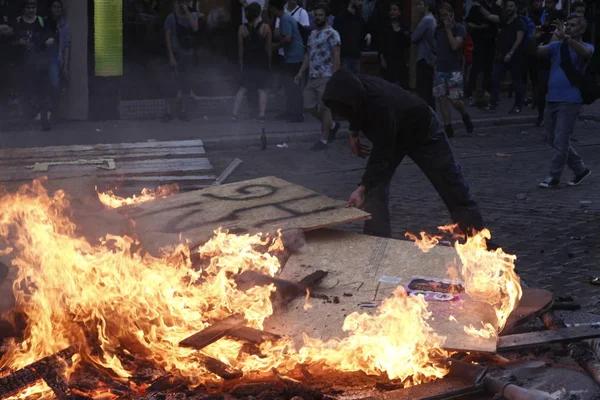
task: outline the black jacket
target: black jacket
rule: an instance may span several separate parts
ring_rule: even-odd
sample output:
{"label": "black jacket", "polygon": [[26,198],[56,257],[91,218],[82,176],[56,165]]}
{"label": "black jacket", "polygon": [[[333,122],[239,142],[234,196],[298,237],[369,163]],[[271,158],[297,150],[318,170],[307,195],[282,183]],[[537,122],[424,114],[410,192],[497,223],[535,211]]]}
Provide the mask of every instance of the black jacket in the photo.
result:
{"label": "black jacket", "polygon": [[366,25],[362,17],[358,13],[353,14],[346,9],[334,18],[333,27],[339,33],[341,41],[341,57],[360,57],[363,46],[365,37],[368,32]]}
{"label": "black jacket", "polygon": [[412,145],[426,138],[431,119],[431,110],[424,100],[394,84],[377,77],[361,74],[355,75],[343,69],[336,72],[328,81],[322,100],[332,113],[350,121],[350,130],[361,131],[372,143],[373,147],[361,182],[367,189],[371,189],[388,179],[404,156],[409,152]]}

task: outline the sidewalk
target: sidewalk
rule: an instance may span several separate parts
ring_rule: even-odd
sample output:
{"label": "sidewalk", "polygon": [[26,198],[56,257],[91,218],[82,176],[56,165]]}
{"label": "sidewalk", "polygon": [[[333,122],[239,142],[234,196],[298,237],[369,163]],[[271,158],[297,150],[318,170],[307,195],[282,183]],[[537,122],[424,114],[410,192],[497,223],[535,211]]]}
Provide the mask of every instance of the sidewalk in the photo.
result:
{"label": "sidewalk", "polygon": [[[0,148],[36,147],[56,145],[137,142],[151,140],[163,141],[168,140],[202,139],[209,148],[232,148],[258,145],[263,127],[270,146],[291,142],[309,142],[317,140],[320,130],[318,122],[308,114],[304,123],[287,123],[283,121],[274,120],[274,115],[268,115],[265,123],[254,122],[250,119],[235,122],[226,117],[206,117],[187,122],[175,121],[165,124],[157,120],[122,120],[98,122],[92,121],[64,122],[56,125],[52,131],[42,133],[38,122],[18,120],[0,121]],[[511,99],[505,99],[495,112],[487,112],[473,107],[468,108],[476,129],[497,126],[525,124],[533,124],[537,116],[537,111],[527,107],[518,115],[507,114],[512,104]],[[585,106],[580,118],[600,121],[600,101],[590,106]],[[453,122],[456,130],[464,129],[460,116],[453,109]],[[342,122],[341,136],[347,131],[347,123]]]}

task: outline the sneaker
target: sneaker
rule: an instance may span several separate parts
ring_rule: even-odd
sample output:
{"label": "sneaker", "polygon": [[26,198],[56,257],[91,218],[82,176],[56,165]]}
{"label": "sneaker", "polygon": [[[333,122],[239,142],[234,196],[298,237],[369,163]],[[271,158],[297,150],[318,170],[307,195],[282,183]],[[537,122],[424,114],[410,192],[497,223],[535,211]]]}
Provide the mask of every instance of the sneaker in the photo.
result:
{"label": "sneaker", "polygon": [[472,134],[474,130],[474,126],[471,119],[470,115],[467,113],[465,113],[462,117],[463,122],[465,126],[467,133]]}
{"label": "sneaker", "polygon": [[37,113],[34,117],[35,122],[36,121],[40,121],[41,119],[41,113]]}
{"label": "sneaker", "polygon": [[517,114],[521,113],[522,110],[521,107],[516,106],[512,108],[509,112],[509,114]]}
{"label": "sneaker", "polygon": [[538,186],[541,188],[553,188],[558,187],[558,186],[560,182],[559,180],[551,177],[549,177],[540,182]]}
{"label": "sneaker", "polygon": [[239,120],[238,116],[234,115],[232,116],[231,117],[231,121],[237,122]]}
{"label": "sneaker", "polygon": [[544,122],[544,120],[543,115],[538,115],[538,116],[535,123],[536,126],[539,127],[543,126]]}
{"label": "sneaker", "polygon": [[485,112],[486,111],[490,111],[492,112],[496,111],[496,105],[489,104],[484,107]]}
{"label": "sneaker", "polygon": [[334,125],[334,127],[330,128],[330,132],[328,138],[328,142],[332,142],[336,139],[336,135],[340,127],[341,126],[339,122],[336,121]]}
{"label": "sneaker", "polygon": [[582,173],[580,174],[575,176],[572,180],[567,183],[568,186],[575,186],[579,185],[582,181],[590,175],[591,175],[591,171],[588,169],[587,169]]}
{"label": "sneaker", "polygon": [[324,143],[320,140],[319,140],[312,146],[310,148],[311,151],[320,151],[324,150],[329,146],[325,143]]}
{"label": "sneaker", "polygon": [[255,123],[256,122],[259,122],[264,123],[266,121],[266,117],[264,116],[258,116],[254,118]]}
{"label": "sneaker", "polygon": [[166,123],[172,122],[173,118],[172,114],[168,113],[166,114],[164,114],[161,119],[161,122]]}

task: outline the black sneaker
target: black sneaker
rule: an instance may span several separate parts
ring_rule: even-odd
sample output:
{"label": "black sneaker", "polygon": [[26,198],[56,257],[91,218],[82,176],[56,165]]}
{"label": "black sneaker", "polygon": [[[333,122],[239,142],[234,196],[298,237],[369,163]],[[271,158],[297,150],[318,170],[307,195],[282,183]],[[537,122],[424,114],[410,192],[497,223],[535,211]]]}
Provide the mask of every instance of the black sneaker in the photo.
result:
{"label": "black sneaker", "polygon": [[465,126],[467,133],[472,134],[474,130],[474,126],[471,119],[470,115],[467,113],[465,113],[462,117],[463,122]]}
{"label": "black sneaker", "polygon": [[520,114],[522,110],[521,107],[516,106],[512,108],[509,112],[509,114]]}
{"label": "black sneaker", "polygon": [[446,134],[448,138],[452,138],[454,137],[454,133],[453,128],[451,124],[448,124],[447,126],[446,124],[444,129]]}
{"label": "black sneaker", "polygon": [[320,140],[317,142],[312,146],[310,148],[311,151],[320,151],[324,150],[329,146],[325,143],[324,143]]}
{"label": "black sneaker", "polygon": [[557,179],[550,177],[547,178],[540,182],[538,186],[541,188],[554,188],[559,186],[560,181]]}
{"label": "black sneaker", "polygon": [[590,175],[591,175],[591,171],[588,169],[587,169],[582,173],[580,174],[575,176],[572,180],[567,183],[568,186],[575,186],[579,185],[582,181]]}
{"label": "black sneaker", "polygon": [[328,138],[328,142],[332,142],[336,139],[336,135],[340,127],[340,123],[336,121],[334,125],[334,127],[330,128],[330,130]]}

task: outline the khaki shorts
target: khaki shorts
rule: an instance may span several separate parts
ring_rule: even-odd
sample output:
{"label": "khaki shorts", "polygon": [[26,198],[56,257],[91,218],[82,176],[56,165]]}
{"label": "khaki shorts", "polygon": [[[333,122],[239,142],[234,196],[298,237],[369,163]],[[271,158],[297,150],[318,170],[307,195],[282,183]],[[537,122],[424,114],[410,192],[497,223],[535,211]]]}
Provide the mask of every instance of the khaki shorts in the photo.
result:
{"label": "khaki shorts", "polygon": [[304,102],[304,108],[309,109],[317,107],[320,111],[329,109],[322,103],[322,99],[325,89],[327,83],[329,78],[325,77],[326,78],[310,78],[306,86],[305,87],[303,96]]}

